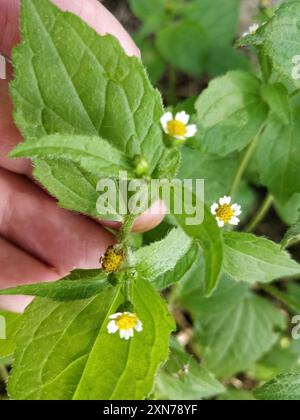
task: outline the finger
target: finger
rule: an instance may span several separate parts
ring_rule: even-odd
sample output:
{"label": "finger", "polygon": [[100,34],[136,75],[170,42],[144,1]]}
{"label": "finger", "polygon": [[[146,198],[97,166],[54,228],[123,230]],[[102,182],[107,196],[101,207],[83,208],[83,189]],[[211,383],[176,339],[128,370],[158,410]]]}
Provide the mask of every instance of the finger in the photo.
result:
{"label": "finger", "polygon": [[[129,35],[113,15],[102,5],[96,0],[53,0],[51,1],[63,10],[71,12],[79,16],[100,34],[103,35],[108,33],[114,35],[120,42],[127,54],[139,56],[140,52]],[[12,48],[19,42],[19,14],[20,0],[0,0],[0,51],[10,57]]]}
{"label": "finger", "polygon": [[25,251],[56,269],[62,276],[75,268],[87,269],[100,267],[99,260],[101,256],[114,241],[113,236],[106,231],[103,227],[91,220],[74,213],[69,212],[58,207],[55,201],[39,188],[23,176],[17,175],[4,170],[0,168],[0,189],[1,193],[0,208],[0,235],[8,239]]}
{"label": "finger", "polygon": [[[166,206],[164,202],[159,200],[152,205],[145,213],[138,217],[133,226],[132,232],[138,232],[142,233],[152,229],[160,224],[163,220],[167,211]],[[116,222],[104,221],[103,220],[99,223],[108,227],[118,230],[122,227],[121,223]]]}
{"label": "finger", "polygon": [[[14,287],[20,284],[28,283],[32,283],[44,281],[52,281],[60,278],[59,274],[52,268],[45,265],[6,240],[0,237],[0,264],[1,268],[0,273],[0,289]],[[32,298],[27,297],[18,297],[0,296],[0,307],[11,311],[22,312]]]}

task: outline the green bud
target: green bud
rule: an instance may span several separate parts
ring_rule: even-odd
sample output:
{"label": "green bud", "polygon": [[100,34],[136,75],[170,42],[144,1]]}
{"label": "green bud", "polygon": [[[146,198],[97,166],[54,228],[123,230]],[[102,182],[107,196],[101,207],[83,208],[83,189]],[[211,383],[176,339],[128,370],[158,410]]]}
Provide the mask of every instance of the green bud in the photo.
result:
{"label": "green bud", "polygon": [[135,172],[137,176],[143,176],[148,174],[149,169],[149,165],[147,161],[143,156],[139,155],[135,156],[134,158]]}

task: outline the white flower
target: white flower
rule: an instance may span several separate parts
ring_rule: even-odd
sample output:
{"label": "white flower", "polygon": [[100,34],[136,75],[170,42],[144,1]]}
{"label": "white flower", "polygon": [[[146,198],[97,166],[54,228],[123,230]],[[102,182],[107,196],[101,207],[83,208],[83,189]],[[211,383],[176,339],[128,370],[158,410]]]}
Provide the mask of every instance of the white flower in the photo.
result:
{"label": "white flower", "polygon": [[260,25],[256,23],[255,23],[249,27],[248,31],[243,34],[242,36],[244,37],[250,35],[255,35],[257,31],[260,27]]}
{"label": "white flower", "polygon": [[238,217],[242,214],[241,206],[235,204],[231,204],[231,197],[224,196],[223,198],[220,198],[219,203],[214,203],[211,207],[211,213],[215,216],[218,223],[219,227],[224,227],[227,223],[237,226],[240,221]]}
{"label": "white flower", "polygon": [[174,118],[171,112],[164,113],[160,120],[162,127],[166,134],[179,140],[185,140],[186,138],[190,138],[195,136],[197,132],[197,125],[193,124],[188,125],[190,118],[190,116],[184,111],[177,113]]}
{"label": "white flower", "polygon": [[127,340],[134,336],[134,330],[141,332],[143,328],[142,323],[135,314],[128,312],[119,312],[109,316],[110,321],[107,326],[108,333],[113,334],[119,331],[120,338]]}

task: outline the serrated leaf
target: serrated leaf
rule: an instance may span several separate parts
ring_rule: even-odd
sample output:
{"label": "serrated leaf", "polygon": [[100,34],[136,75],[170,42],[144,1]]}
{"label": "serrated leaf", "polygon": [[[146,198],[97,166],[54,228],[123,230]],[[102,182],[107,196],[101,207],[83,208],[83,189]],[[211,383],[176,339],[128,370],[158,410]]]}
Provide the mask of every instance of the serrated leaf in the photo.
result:
{"label": "serrated leaf", "polygon": [[274,280],[295,275],[300,273],[300,265],[291,259],[290,255],[277,244],[269,240],[262,237],[257,237],[251,234],[234,232],[224,234],[224,271],[230,276],[237,281],[241,281],[253,284],[257,282],[264,283],[268,283]]}
{"label": "serrated leaf", "polygon": [[[214,218],[206,206],[202,202],[202,213],[203,219],[196,224],[190,222],[195,216],[196,214],[190,213],[192,209],[183,207],[183,213],[174,215],[177,222],[179,224],[186,234],[198,241],[202,248],[205,262],[205,288],[207,295],[210,295],[215,289],[217,287],[222,267],[223,257],[223,241],[221,232]],[[201,201],[192,194],[193,202],[197,202],[197,207],[201,206]],[[179,200],[180,198],[176,196],[176,189],[175,191],[175,200]],[[185,194],[190,194],[190,191],[183,193]],[[201,215],[197,215],[198,219]]]}
{"label": "serrated leaf", "polygon": [[[111,36],[102,37],[76,16],[69,13],[64,13],[47,0],[23,0],[21,10],[22,42],[15,50],[13,56],[15,78],[11,85],[11,93],[16,110],[15,119],[19,129],[25,138],[39,138],[43,136],[57,133],[96,136],[104,138],[115,148],[132,158],[136,155],[143,155],[148,162],[150,174],[155,169],[164,150],[159,120],[163,112],[161,96],[151,85],[143,66],[138,58],[127,56],[117,40]],[[74,201],[67,198],[64,189],[69,190],[76,164],[69,172],[65,162],[46,160],[46,165],[53,169],[50,178],[43,176],[43,161],[35,160],[35,175],[65,207],[71,205]],[[95,207],[95,200],[88,205],[69,207],[75,210],[79,207],[87,209]],[[60,165],[64,166],[64,175],[56,179],[55,174],[60,171]],[[92,193],[85,198],[92,199]]]}
{"label": "serrated leaf", "polygon": [[12,288],[4,289],[0,290],[0,295],[24,295],[44,297],[59,301],[68,301],[86,299],[101,293],[109,284],[107,281],[107,274],[103,273],[100,269],[96,270],[76,270],[68,276],[61,280],[53,282],[48,282],[31,284],[19,286]]}
{"label": "serrated leaf", "polygon": [[240,151],[244,149],[258,133],[267,115],[268,107],[262,100],[260,96],[260,81],[253,75],[249,73],[240,71],[231,71],[224,76],[216,79],[211,82],[208,87],[200,96],[196,104],[198,123],[198,136],[204,149],[208,152],[216,155],[225,156],[235,151]]}
{"label": "serrated leaf", "polygon": [[267,125],[259,141],[257,152],[257,158],[259,171],[262,184],[267,187],[272,194],[276,197],[279,202],[283,204],[295,194],[300,192],[300,180],[299,176],[300,154],[299,133],[300,135],[300,122],[297,113],[294,111],[290,125],[283,125],[276,117],[270,117]]}
{"label": "serrated leaf", "polygon": [[97,137],[79,135],[55,134],[35,139],[28,140],[16,147],[11,154],[11,157],[23,157],[43,159],[50,161],[53,159],[60,159],[69,160],[79,165],[79,167],[88,172],[97,174],[99,178],[103,175],[112,176],[110,177],[118,176],[121,170],[127,171],[128,177],[133,176],[133,166],[129,159],[124,153],[113,147],[105,140]]}
{"label": "serrated leaf", "polygon": [[180,229],[175,228],[162,240],[151,244],[136,251],[135,255],[136,261],[136,268],[140,276],[149,280],[156,289],[164,289],[180,280],[191,267],[197,258],[199,251],[198,245]]}
{"label": "serrated leaf", "polygon": [[35,178],[39,179],[42,184],[47,186],[48,192],[53,196],[58,198],[59,205],[64,208],[74,210],[81,213],[87,214],[92,216],[99,217],[99,212],[97,211],[96,204],[100,194],[97,190],[97,185],[99,181],[99,177],[84,170],[74,163],[68,160],[62,160],[58,161],[52,160],[39,160],[35,159],[34,174]]}
{"label": "serrated leaf", "polygon": [[282,248],[286,248],[296,243],[300,240],[300,217],[298,221],[293,225],[290,228],[286,233],[282,241]]}
{"label": "serrated leaf", "polygon": [[243,371],[251,366],[272,348],[279,338],[278,330],[283,330],[286,325],[285,319],[281,312],[274,307],[267,301],[251,293],[247,285],[231,280],[224,275],[217,290],[209,299],[204,296],[203,285],[199,286],[202,271],[198,271],[185,283],[189,290],[182,293],[181,302],[184,308],[191,311],[195,324],[197,342],[200,347],[205,366],[219,377],[227,377]]}
{"label": "serrated leaf", "polygon": [[217,381],[213,375],[207,370],[198,364],[194,358],[183,351],[183,349],[178,345],[172,345],[170,357],[167,363],[159,372],[155,382],[155,395],[157,399],[178,400],[198,400],[215,396],[221,394],[225,389],[221,383]]}
{"label": "serrated leaf", "polygon": [[294,61],[294,57],[299,57],[300,43],[299,39],[300,33],[300,5],[298,1],[291,1],[280,6],[276,11],[274,17],[267,22],[258,32],[259,40],[264,53],[271,61],[274,69],[281,75],[286,77],[294,83],[295,85],[300,86],[299,79],[299,60]]}
{"label": "serrated leaf", "polygon": [[273,379],[272,380],[256,390],[254,394],[257,399],[262,400],[300,400],[300,371],[290,372],[281,374]]}
{"label": "serrated leaf", "polygon": [[108,316],[116,312],[123,299],[120,289],[110,286],[98,296],[82,301],[58,303],[42,298],[37,298],[25,313],[24,326],[18,335],[15,365],[9,383],[9,392],[12,398],[18,400],[32,399],[37,400],[69,400],[73,399],[96,400],[141,399],[148,395],[152,388],[154,376],[160,364],[167,358],[169,337],[173,324],[164,303],[148,283],[140,279],[133,285],[132,298],[136,312],[143,323],[143,332],[135,334],[134,338],[129,341],[121,340],[117,334],[109,335],[107,331]]}

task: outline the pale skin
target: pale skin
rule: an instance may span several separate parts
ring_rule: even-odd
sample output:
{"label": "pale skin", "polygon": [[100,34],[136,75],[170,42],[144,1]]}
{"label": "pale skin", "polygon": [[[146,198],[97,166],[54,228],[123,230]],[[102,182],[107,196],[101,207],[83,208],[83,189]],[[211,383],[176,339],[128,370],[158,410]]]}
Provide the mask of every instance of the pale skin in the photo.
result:
{"label": "pale skin", "polygon": [[[8,92],[8,83],[12,76],[12,69],[7,65],[8,80],[0,80],[0,268],[0,288],[6,288],[21,284],[45,281],[53,281],[65,276],[74,268],[87,269],[99,267],[99,258],[114,241],[114,237],[105,230],[103,223],[59,208],[54,200],[33,181],[30,161],[23,159],[10,160],[7,155],[16,144],[23,140],[13,122],[12,115],[12,104]],[[129,35],[115,18],[96,0],[51,0],[60,8],[77,14],[100,34],[110,33],[117,37],[127,54],[139,56],[139,51]],[[19,42],[18,18],[19,12],[19,0],[0,0],[0,53],[9,58],[13,47]],[[160,223],[164,216],[164,207],[156,203],[157,211],[142,215],[135,223],[134,230],[142,232],[151,229]],[[0,308],[22,312],[31,299],[26,297],[0,297]]]}

